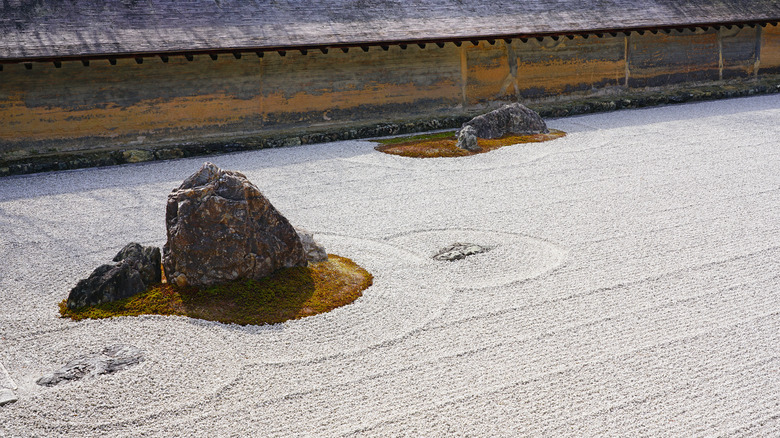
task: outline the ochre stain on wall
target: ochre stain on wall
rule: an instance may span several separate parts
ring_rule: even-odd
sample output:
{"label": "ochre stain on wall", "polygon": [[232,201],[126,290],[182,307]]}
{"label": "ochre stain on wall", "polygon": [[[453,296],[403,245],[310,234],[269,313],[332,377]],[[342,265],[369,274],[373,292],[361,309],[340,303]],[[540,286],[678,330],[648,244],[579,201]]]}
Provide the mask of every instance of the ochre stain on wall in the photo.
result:
{"label": "ochre stain on wall", "polygon": [[630,87],[661,86],[685,82],[712,80],[719,80],[719,53],[717,31],[713,30],[703,31],[691,31],[686,29],[682,32],[674,30],[669,33],[661,32],[654,34],[647,32],[642,35],[632,32],[629,42],[629,57],[628,61],[630,73],[629,83]]}
{"label": "ochre stain on wall", "polygon": [[761,47],[760,54],[759,73],[765,72],[770,73],[780,73],[780,26],[776,26],[768,25],[761,30]]}
{"label": "ochre stain on wall", "polygon": [[257,102],[237,99],[224,95],[209,95],[185,98],[146,100],[131,106],[125,107],[109,104],[102,108],[70,110],[54,107],[37,108],[34,112],[25,106],[22,98],[18,97],[10,99],[0,108],[4,129],[0,131],[0,139],[5,140],[29,139],[34,140],[75,138],[89,136],[112,138],[119,134],[134,133],[141,135],[153,134],[157,131],[179,130],[206,125],[216,126],[240,122],[246,115],[257,111]]}
{"label": "ochre stain on wall", "polygon": [[251,62],[227,59],[215,61],[198,60],[190,62],[182,58],[163,63],[158,59],[150,59],[139,65],[132,60],[119,60],[115,66],[94,61],[86,68],[79,62],[64,62],[61,69],[49,64],[36,64],[33,70],[26,70],[20,65],[14,65],[0,73],[2,84],[0,98],[0,139],[12,142],[53,139],[76,139],[82,137],[104,137],[108,139],[126,134],[131,136],[237,123],[259,117],[259,77],[251,70],[256,70],[258,59]]}
{"label": "ochre stain on wall", "polygon": [[557,40],[546,38],[540,42],[534,38],[525,43],[515,39],[510,45],[502,41],[493,46],[485,44],[468,49],[468,80],[467,91],[470,103],[486,102],[498,99],[531,99],[619,85],[625,70],[623,40],[617,37],[593,38],[585,39],[579,36],[571,40],[562,37]]}
{"label": "ochre stain on wall", "polygon": [[746,27],[741,29],[734,25],[732,29],[723,28],[717,33],[720,39],[722,62],[722,79],[743,78],[755,75],[756,59],[760,49],[759,37],[760,27]]}
{"label": "ochre stain on wall", "polygon": [[[374,46],[367,52],[353,47],[347,54],[335,48],[327,54],[312,52],[304,56],[297,52],[289,53],[284,58],[273,55],[263,57],[262,92],[262,103],[264,118],[268,120],[285,120],[285,113],[295,116],[306,113],[320,113],[320,121],[327,121],[329,114],[341,112],[357,119],[397,116],[395,106],[408,105],[407,112],[423,112],[436,110],[430,107],[430,102],[436,102],[435,107],[459,105],[461,98],[460,57],[456,47],[450,43],[443,48],[428,46],[425,50],[413,44],[405,50],[393,45],[386,50]],[[367,113],[359,109],[371,106],[372,111]]]}

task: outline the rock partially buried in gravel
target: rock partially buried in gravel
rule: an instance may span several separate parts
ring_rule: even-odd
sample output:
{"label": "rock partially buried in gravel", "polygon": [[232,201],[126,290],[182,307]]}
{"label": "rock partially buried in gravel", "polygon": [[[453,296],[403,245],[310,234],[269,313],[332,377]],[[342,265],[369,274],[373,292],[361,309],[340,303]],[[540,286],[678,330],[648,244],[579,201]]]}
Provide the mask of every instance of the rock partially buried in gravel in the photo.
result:
{"label": "rock partially buried in gravel", "polygon": [[477,152],[481,150],[478,144],[478,140],[476,135],[476,131],[474,127],[469,125],[466,125],[459,131],[456,145],[458,148],[467,150],[473,152]]}
{"label": "rock partially buried in gravel", "polygon": [[180,286],[212,286],[241,278],[258,280],[269,275],[278,269],[307,265],[307,260],[303,245],[298,234],[286,218],[282,216],[254,185],[240,172],[223,170],[210,163],[205,163],[199,170],[188,178],[168,196],[166,215],[167,241],[163,249],[163,263],[166,279]]}
{"label": "rock partially buried in gravel", "polygon": [[68,308],[75,308],[120,300],[144,291],[150,286],[161,281],[161,257],[159,248],[153,247],[145,247],[137,243],[129,243],[114,258],[115,265],[107,264],[99,266],[87,279],[81,279],[70,292],[67,301]]}
{"label": "rock partially buried in gravel", "polygon": [[124,370],[143,361],[143,351],[131,345],[114,345],[104,349],[99,353],[94,353],[81,356],[70,361],[60,369],[49,375],[39,378],[36,383],[42,386],[54,386],[64,381],[70,381],[82,379],[86,377],[95,377],[99,375],[108,374]]}
{"label": "rock partially buried in gravel", "polygon": [[539,114],[519,103],[513,103],[490,112],[476,117],[469,121],[463,124],[461,130],[469,125],[475,130],[474,135],[479,138],[488,139],[498,138],[508,134],[523,135],[545,133],[549,133],[546,124]]}
{"label": "rock partially buried in gravel", "polygon": [[443,261],[453,261],[463,259],[469,256],[489,251],[492,248],[470,243],[455,243],[440,250],[433,258],[434,260]]}
{"label": "rock partially buried in gravel", "polygon": [[295,228],[301,240],[308,262],[315,263],[328,260],[327,252],[324,247],[317,243],[313,238],[313,234],[304,229],[299,228]]}
{"label": "rock partially buried in gravel", "polygon": [[7,404],[17,402],[18,398],[13,390],[4,388],[0,390],[0,407]]}
{"label": "rock partially buried in gravel", "polygon": [[16,402],[18,399],[15,392],[17,388],[16,384],[13,381],[4,366],[0,362],[0,406],[11,403]]}

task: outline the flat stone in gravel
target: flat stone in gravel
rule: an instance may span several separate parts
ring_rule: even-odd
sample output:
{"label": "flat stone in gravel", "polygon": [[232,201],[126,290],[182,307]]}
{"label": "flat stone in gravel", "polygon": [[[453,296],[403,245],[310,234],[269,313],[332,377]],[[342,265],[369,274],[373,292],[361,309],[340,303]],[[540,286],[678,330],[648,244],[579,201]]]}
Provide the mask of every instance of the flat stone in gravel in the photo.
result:
{"label": "flat stone in gravel", "polygon": [[15,383],[11,378],[4,366],[0,362],[0,406],[10,403],[16,402],[19,399],[15,393],[17,387]]}
{"label": "flat stone in gravel", "polygon": [[464,259],[469,256],[489,251],[491,248],[469,243],[455,243],[440,250],[433,258],[433,259],[440,261],[452,261]]}
{"label": "flat stone in gravel", "polygon": [[64,381],[80,380],[86,377],[95,377],[99,375],[108,374],[124,370],[143,361],[144,352],[133,346],[120,344],[107,347],[99,353],[88,354],[75,358],[62,367],[51,374],[42,377],[35,382],[40,386],[54,386]]}

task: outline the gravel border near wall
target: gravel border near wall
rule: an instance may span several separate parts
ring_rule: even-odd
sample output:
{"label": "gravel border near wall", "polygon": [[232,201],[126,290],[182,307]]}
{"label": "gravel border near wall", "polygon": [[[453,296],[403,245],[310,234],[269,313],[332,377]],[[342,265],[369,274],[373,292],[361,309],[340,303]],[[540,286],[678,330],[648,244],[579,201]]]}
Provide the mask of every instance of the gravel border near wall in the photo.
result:
{"label": "gravel border near wall", "polygon": [[[146,316],[75,322],[59,318],[57,305],[77,282],[131,241],[161,246],[165,237],[164,216],[166,195],[205,161],[195,158],[0,178],[0,360],[14,384],[17,401],[0,406],[0,436],[12,437],[437,436],[774,436],[780,426],[780,223],[779,95],[631,110],[548,120],[548,126],[568,132],[567,137],[544,143],[517,145],[465,158],[412,159],[378,153],[371,142],[355,140],[209,156],[221,168],[243,171],[293,224],[307,229],[332,252],[350,258],[374,274],[374,283],[356,302],[326,314],[269,326],[236,326],[178,317]],[[144,361],[125,370],[46,388],[34,382],[76,357],[118,344],[133,345],[144,352]],[[439,250],[457,241],[483,245],[492,250],[452,262],[432,260]]]}

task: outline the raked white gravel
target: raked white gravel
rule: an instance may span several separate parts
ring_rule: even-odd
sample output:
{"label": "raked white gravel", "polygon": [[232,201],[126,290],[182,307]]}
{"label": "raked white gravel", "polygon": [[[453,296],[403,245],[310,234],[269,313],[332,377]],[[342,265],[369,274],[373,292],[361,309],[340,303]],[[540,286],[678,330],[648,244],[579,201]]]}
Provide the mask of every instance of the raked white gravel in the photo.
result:
{"label": "raked white gravel", "polygon": [[[581,116],[548,121],[551,127],[569,132],[565,138],[541,144],[517,145],[474,157],[418,160],[384,155],[369,141],[350,141],[173,161],[5,178],[0,179],[0,361],[17,387],[18,402],[0,406],[0,437],[444,436],[655,436],[780,436],[780,95]],[[165,238],[164,215],[167,194],[205,161],[244,172],[292,223],[312,231],[329,251],[351,258],[374,274],[374,284],[353,304],[322,315],[272,326],[246,327],[175,317],[148,316],[77,322],[58,318],[57,305],[77,282],[131,241],[162,246]],[[74,357],[118,343],[129,343],[146,351],[146,360],[128,371],[48,388],[34,382]],[[456,263],[431,260],[439,249],[458,241],[496,247]]]}

